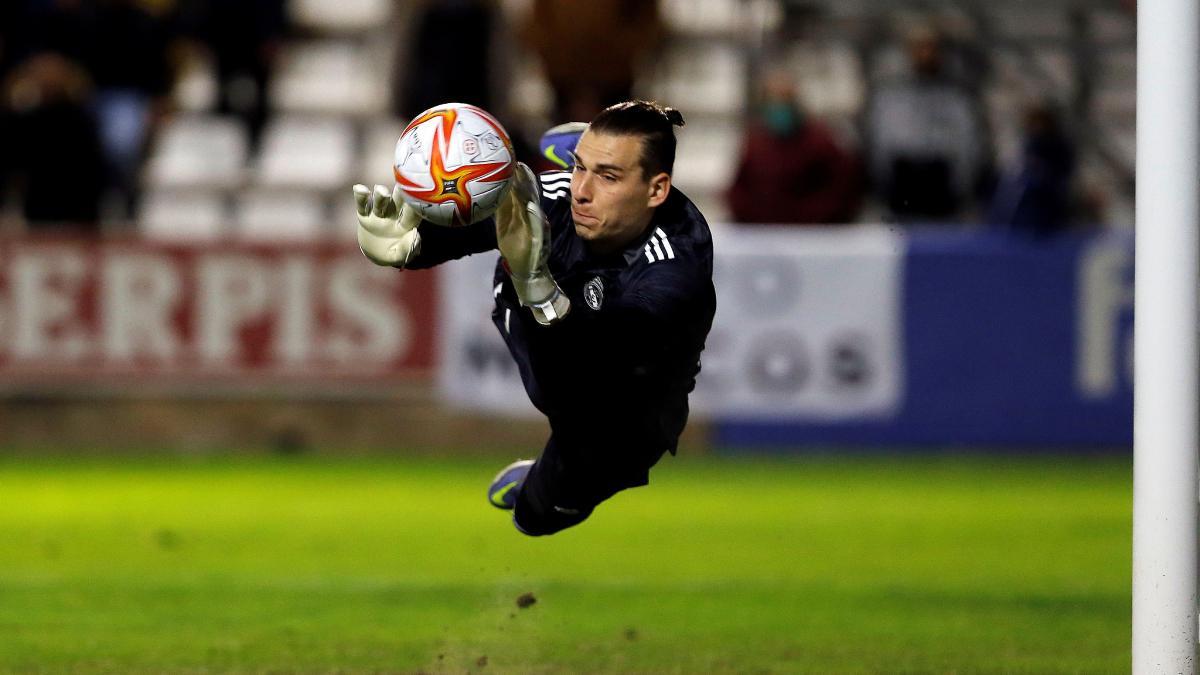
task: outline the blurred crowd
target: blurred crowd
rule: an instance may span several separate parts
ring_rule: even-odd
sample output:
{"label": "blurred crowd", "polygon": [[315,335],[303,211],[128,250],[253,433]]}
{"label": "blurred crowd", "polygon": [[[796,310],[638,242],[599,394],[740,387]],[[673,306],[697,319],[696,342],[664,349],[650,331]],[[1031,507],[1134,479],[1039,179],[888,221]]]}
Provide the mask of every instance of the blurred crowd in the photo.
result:
{"label": "blurred crowd", "polygon": [[908,62],[899,74],[875,85],[861,117],[861,147],[852,147],[801,107],[792,73],[771,67],[761,77],[754,115],[748,125],[735,177],[727,196],[734,221],[752,223],[845,223],[857,220],[864,199],[876,200],[888,219],[901,223],[958,223],[969,220],[1035,235],[1050,234],[1094,217],[1074,187],[1075,143],[1065,132],[1054,103],[1048,99],[1030,100],[1022,114],[1021,152],[1010,165],[996,166],[977,84],[982,74],[969,67],[967,58],[955,59],[942,35],[926,25],[913,29],[906,42]]}
{"label": "blurred crowd", "polygon": [[[799,76],[769,50],[747,72],[748,106],[741,118],[742,138],[731,181],[721,196],[731,221],[763,224],[832,224],[874,220],[902,223],[972,223],[1041,236],[1098,221],[1094,197],[1079,187],[1077,145],[1058,100],[1033,97],[1011,113],[1020,117],[1021,143],[1016,155],[999,162],[980,95],[988,60],[976,48],[950,38],[932,24],[914,26],[904,35],[905,62],[887,77],[871,81],[851,134],[844,133],[801,104]],[[138,208],[141,169],[158,131],[172,113],[172,92],[187,61],[202,52],[216,66],[217,114],[236,116],[245,125],[253,149],[271,113],[270,83],[280,50],[292,33],[286,0],[7,0],[0,4],[0,155],[0,213],[17,213],[30,228],[67,225],[94,230],[101,221],[134,220]],[[505,117],[510,109],[506,81],[479,63],[509,64],[501,56],[514,46],[537,62],[552,95],[550,123],[588,119],[606,105],[638,95],[639,72],[651,65],[670,36],[657,3],[643,0],[526,0],[517,22],[507,20],[501,3],[485,0],[446,0],[409,4],[397,61],[410,64],[393,75],[390,109],[399,120],[435,104],[453,100],[478,104]],[[519,156],[536,165],[536,145],[514,126]],[[439,53],[437,67],[415,67],[423,54]],[[437,49],[452,34],[454,50]]]}
{"label": "blurred crowd", "polygon": [[254,139],[267,119],[267,84],[286,25],[285,0],[5,0],[0,11],[0,143],[7,150],[0,157],[0,199],[17,204],[30,227],[96,228],[103,214],[120,219],[133,218],[137,207],[141,169],[155,133],[172,110],[171,92],[183,65],[194,52],[203,49],[217,66],[219,112],[241,117]]}

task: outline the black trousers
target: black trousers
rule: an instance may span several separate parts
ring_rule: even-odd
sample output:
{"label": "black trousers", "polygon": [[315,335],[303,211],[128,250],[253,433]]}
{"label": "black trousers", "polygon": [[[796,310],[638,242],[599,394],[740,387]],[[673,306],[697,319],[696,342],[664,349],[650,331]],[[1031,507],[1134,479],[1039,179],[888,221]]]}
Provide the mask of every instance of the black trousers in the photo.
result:
{"label": "black trousers", "polygon": [[531,469],[518,494],[513,517],[515,526],[523,533],[533,536],[552,534],[582,522],[589,517],[597,505],[624,489],[648,484],[650,469],[665,452],[666,448],[656,449],[639,443],[617,442],[611,433],[593,434],[599,442],[580,440],[580,430],[552,433],[543,451]]}
{"label": "black trousers", "polygon": [[[564,405],[561,400],[543,400],[547,395],[535,384],[538,376],[530,350],[569,348],[549,342],[555,339],[546,327],[536,325],[528,314],[529,310],[520,306],[503,271],[498,269],[495,278],[504,290],[497,297],[492,317],[519,369],[531,400],[549,419],[552,434],[520,489],[514,511],[514,524],[523,533],[534,536],[552,534],[577,524],[588,518],[596,506],[621,490],[647,484],[649,470],[670,446],[656,430],[650,411],[618,409],[602,403],[614,397],[600,396],[593,406],[581,402],[588,398],[576,392],[568,398],[576,403]],[[580,391],[586,391],[591,383],[580,381]]]}

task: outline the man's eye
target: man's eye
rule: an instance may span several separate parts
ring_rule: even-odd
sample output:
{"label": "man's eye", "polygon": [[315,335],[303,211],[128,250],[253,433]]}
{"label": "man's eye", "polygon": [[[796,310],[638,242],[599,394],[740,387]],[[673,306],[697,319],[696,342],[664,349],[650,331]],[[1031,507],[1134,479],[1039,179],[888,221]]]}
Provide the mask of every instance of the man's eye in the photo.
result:
{"label": "man's eye", "polygon": [[610,174],[605,174],[602,176],[605,181],[610,182],[616,182],[616,177]]}

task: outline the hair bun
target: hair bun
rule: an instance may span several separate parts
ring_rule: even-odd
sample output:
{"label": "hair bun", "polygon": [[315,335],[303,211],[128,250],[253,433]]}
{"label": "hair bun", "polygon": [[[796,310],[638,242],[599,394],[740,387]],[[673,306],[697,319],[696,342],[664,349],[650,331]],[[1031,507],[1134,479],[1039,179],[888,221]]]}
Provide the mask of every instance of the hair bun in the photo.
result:
{"label": "hair bun", "polygon": [[681,127],[685,126],[685,122],[681,112],[671,107],[663,107],[663,113],[667,119],[672,125]]}

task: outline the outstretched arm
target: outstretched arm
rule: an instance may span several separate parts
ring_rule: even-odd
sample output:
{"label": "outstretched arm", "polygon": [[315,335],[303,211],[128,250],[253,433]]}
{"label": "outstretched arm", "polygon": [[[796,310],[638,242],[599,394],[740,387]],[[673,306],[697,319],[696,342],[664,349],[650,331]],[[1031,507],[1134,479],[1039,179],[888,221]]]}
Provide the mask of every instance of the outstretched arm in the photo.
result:
{"label": "outstretched arm", "polygon": [[409,269],[427,268],[468,255],[496,249],[495,227],[489,219],[466,227],[443,227],[422,221],[416,211],[404,203],[396,186],[390,193],[385,186],[376,185],[373,192],[360,184],[353,187],[357,210],[358,226],[357,236],[360,248],[366,257],[378,265]]}
{"label": "outstretched arm", "polygon": [[534,317],[540,324],[551,325],[563,319],[570,310],[570,302],[551,275],[548,266],[551,247],[550,226],[539,204],[539,186],[531,170],[524,164],[518,163],[507,193],[502,199],[495,215],[496,240],[504,261],[505,266],[521,304],[530,307]]}

